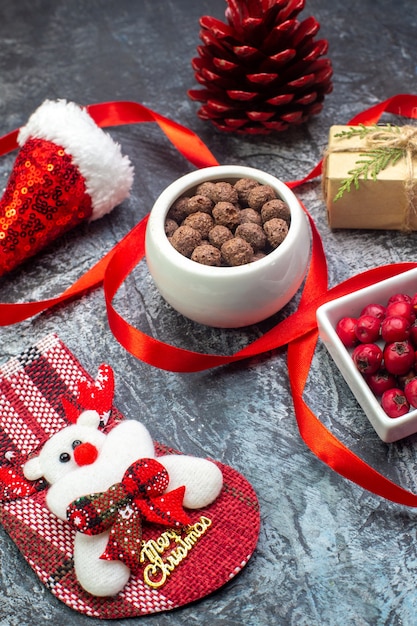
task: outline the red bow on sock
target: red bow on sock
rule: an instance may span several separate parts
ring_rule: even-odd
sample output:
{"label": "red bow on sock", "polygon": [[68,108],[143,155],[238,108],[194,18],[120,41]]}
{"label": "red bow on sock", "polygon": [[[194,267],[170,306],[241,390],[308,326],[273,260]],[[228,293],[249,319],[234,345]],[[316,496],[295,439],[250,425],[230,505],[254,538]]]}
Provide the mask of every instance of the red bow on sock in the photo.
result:
{"label": "red bow on sock", "polygon": [[127,469],[121,482],[113,485],[105,492],[81,497],[71,503],[67,510],[67,519],[74,529],[88,535],[98,535],[110,529],[110,537],[106,549],[101,558],[107,560],[122,560],[132,571],[137,568],[140,558],[142,534],[142,520],[171,527],[178,527],[189,524],[190,520],[182,507],[185,487],[181,487],[164,494],[169,482],[169,477],[165,467],[153,458],[139,459]]}

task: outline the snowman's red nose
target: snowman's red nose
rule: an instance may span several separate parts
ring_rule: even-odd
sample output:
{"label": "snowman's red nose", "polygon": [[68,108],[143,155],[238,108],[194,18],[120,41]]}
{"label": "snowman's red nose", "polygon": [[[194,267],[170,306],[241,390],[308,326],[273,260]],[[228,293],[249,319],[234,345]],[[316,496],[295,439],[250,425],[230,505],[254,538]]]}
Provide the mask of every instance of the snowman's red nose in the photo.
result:
{"label": "snowman's red nose", "polygon": [[78,466],[82,466],[92,464],[97,459],[98,455],[98,451],[96,447],[92,444],[88,442],[83,443],[75,447],[74,452],[74,459]]}

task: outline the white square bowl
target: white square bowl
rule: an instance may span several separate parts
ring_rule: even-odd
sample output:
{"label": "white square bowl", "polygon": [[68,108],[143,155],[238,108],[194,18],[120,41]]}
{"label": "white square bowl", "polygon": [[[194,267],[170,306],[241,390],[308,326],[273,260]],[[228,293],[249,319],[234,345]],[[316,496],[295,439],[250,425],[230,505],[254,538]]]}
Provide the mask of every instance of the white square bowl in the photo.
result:
{"label": "white square bowl", "polygon": [[367,304],[378,303],[385,306],[390,296],[396,293],[406,293],[411,296],[417,292],[417,269],[413,269],[331,301],[318,308],[316,314],[319,332],[320,336],[329,352],[378,435],[385,443],[393,442],[417,432],[417,410],[412,410],[399,418],[390,418],[382,408],[378,399],[371,390],[353,362],[350,351],[342,343],[335,330],[338,321],[345,316],[358,317],[361,311]]}

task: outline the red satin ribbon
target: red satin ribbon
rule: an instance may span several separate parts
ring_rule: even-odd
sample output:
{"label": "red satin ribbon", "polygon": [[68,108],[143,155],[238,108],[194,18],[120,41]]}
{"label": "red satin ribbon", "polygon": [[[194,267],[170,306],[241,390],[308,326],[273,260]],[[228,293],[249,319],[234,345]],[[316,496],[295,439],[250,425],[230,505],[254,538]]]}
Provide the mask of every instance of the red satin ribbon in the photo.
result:
{"label": "red satin ribbon", "polygon": [[[378,472],[357,456],[333,435],[318,419],[304,400],[304,392],[317,342],[318,332],[316,326],[289,343],[287,353],[289,378],[297,422],[300,434],[306,444],[319,458],[336,472],[367,490],[375,494],[402,505],[417,507],[417,495],[401,487]],[[357,115],[349,121],[351,125],[363,124],[368,125],[378,122],[383,113],[387,112],[412,118],[417,118],[417,96],[404,94],[395,96]],[[386,266],[362,273],[331,290],[328,294],[335,291],[347,286],[352,288],[347,293],[415,267],[417,263],[410,263]],[[290,186],[296,186],[301,182],[306,182],[321,172],[322,161],[301,181],[296,181]],[[373,274],[373,280],[366,282]]]}
{"label": "red satin ribbon", "polygon": [[[333,436],[316,417],[303,399],[304,391],[317,340],[316,309],[322,303],[415,267],[416,263],[401,263],[373,269],[353,277],[331,289],[327,288],[327,264],[320,236],[307,210],[303,207],[309,219],[312,233],[312,256],[298,310],[257,340],[231,356],[212,355],[180,349],[150,337],[129,324],[117,313],[112,303],[119,287],[144,256],[144,242],[147,217],[134,228],[102,259],[60,296],[38,302],[16,304],[0,303],[0,325],[9,325],[23,320],[53,306],[74,298],[103,283],[104,292],[110,328],[117,339],[130,353],[147,363],[171,371],[188,372],[202,370],[239,360],[288,345],[288,367],[296,417],[301,436],[310,449],[324,462],[342,475],[374,493],[402,504],[417,506],[417,496],[393,483],[365,463]],[[103,127],[144,122],[155,122],[184,157],[198,167],[219,164],[206,146],[192,131],[134,102],[110,102],[87,106],[90,114],[99,126]],[[388,99],[360,113],[351,119],[348,124],[374,124],[385,112],[417,119],[417,95],[401,94]],[[0,139],[0,155],[16,149],[17,130]],[[289,187],[294,188],[319,176],[322,170],[321,161],[303,179],[287,182]]]}

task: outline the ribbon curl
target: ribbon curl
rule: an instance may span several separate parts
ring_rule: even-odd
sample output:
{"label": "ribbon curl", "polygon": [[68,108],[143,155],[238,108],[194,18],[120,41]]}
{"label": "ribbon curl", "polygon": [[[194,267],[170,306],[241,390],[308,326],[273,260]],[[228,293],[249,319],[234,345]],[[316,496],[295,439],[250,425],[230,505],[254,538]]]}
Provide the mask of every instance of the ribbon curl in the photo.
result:
{"label": "ribbon curl", "polygon": [[150,457],[135,462],[126,471],[121,482],[113,485],[107,491],[80,497],[69,505],[67,512],[67,520],[76,531],[92,536],[100,534],[110,529],[110,536],[105,551],[100,558],[104,560],[121,560],[134,572],[139,566],[142,535],[142,520],[171,527],[187,525],[191,521],[182,506],[185,487],[181,487],[164,494],[169,482],[168,472],[162,464]]}

